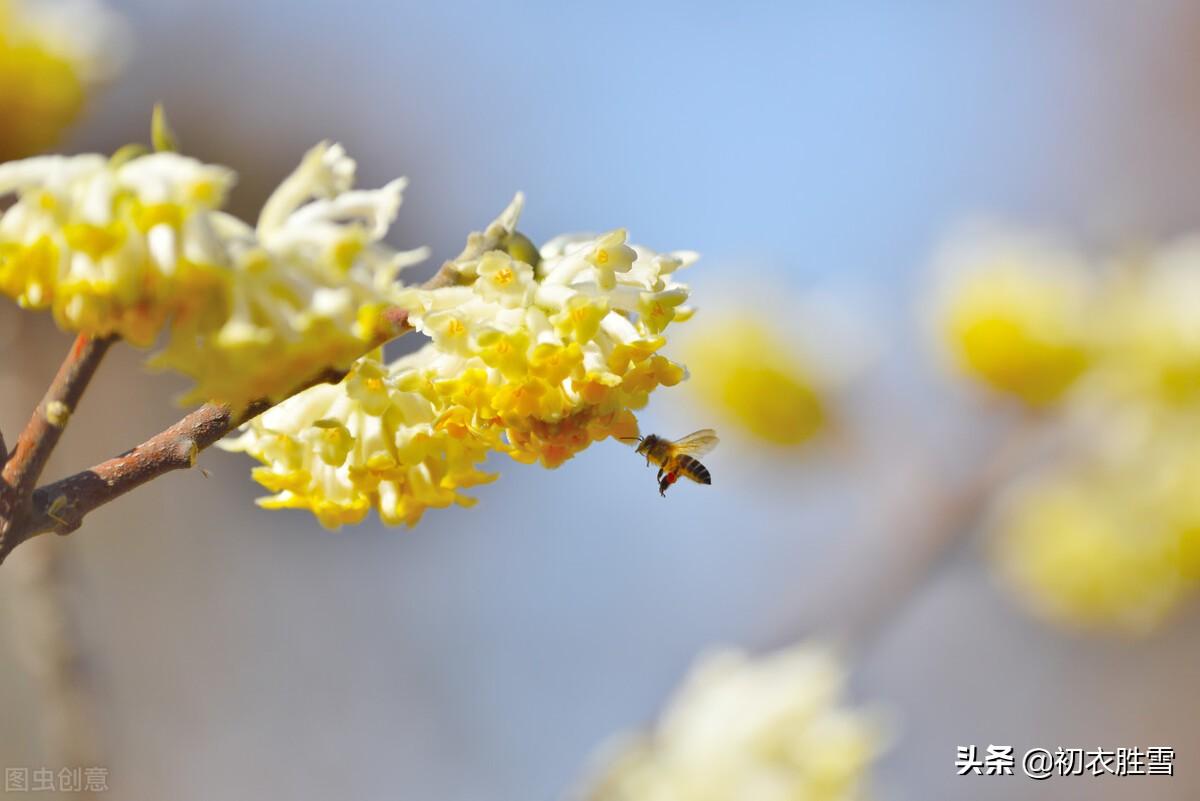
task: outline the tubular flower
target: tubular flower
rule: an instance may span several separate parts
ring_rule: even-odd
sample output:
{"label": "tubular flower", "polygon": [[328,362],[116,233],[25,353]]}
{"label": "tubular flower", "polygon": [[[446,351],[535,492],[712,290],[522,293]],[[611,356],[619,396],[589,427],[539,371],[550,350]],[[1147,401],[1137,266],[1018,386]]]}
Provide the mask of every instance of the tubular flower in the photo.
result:
{"label": "tubular flower", "polygon": [[1089,365],[1088,301],[1092,286],[1083,264],[1073,255],[1037,238],[993,234],[967,238],[953,243],[943,252],[941,267],[944,274],[937,311],[938,327],[959,369],[997,392],[1012,396],[1032,407],[1043,407],[1057,402]]}
{"label": "tubular flower", "polygon": [[264,464],[253,471],[253,478],[275,494],[258,502],[265,508],[308,508],[327,529],[358,522],[372,509],[376,509],[385,523],[415,525],[427,508],[474,504],[461,490],[492,480],[495,476],[478,470],[488,451],[486,443],[442,422],[436,393],[423,375],[438,355],[432,345],[385,367],[379,350],[359,360],[340,384],[315,386],[275,406],[247,425],[239,436],[220,442],[223,449],[246,452]]}
{"label": "tubular flower", "polygon": [[864,798],[867,770],[884,746],[881,728],[871,715],[840,707],[844,681],[839,665],[828,653],[807,644],[756,660],[737,652],[716,653],[699,662],[652,733],[618,748],[588,792],[588,801],[723,801],[737,798],[758,801],[792,801],[797,798],[845,801]]}
{"label": "tubular flower", "polygon": [[404,304],[412,324],[431,339],[443,356],[430,380],[442,399],[444,419],[467,429],[519,461],[555,467],[593,442],[610,436],[631,437],[638,431],[633,411],[642,408],[655,388],[674,385],[684,378],[684,369],[658,353],[665,342],[661,332],[673,321],[684,317],[677,307],[687,296],[687,287],[674,281],[674,271],[695,261],[694,253],[659,254],[626,244],[623,230],[603,235],[559,237],[535,252],[515,229],[522,203],[520,195],[485,231],[470,235],[466,249],[451,265],[457,279],[454,286],[407,292]]}
{"label": "tubular flower", "polygon": [[[359,361],[339,384],[309,388],[251,421],[224,447],[249,453],[263,463],[253,477],[274,493],[262,505],[310,509],[326,527],[358,521],[373,507],[385,522],[415,524],[425,509],[472,502],[460,490],[494,478],[477,467],[491,451],[506,453],[518,461],[555,467],[593,442],[610,436],[633,437],[639,429],[633,412],[646,404],[652,390],[680,382],[685,370],[657,353],[665,341],[640,315],[646,293],[687,293],[671,274],[694,258],[691,254],[660,255],[624,244],[624,236],[560,238],[539,251],[515,229],[522,202],[520,196],[483,232],[472,233],[462,254],[444,267],[440,289],[401,289],[398,301],[413,326],[431,340],[420,350],[385,367],[377,354]],[[609,248],[614,287],[604,291],[593,259],[598,248]]]}
{"label": "tubular flower", "polygon": [[0,0],[0,112],[5,122],[0,128],[0,161],[30,156],[52,145],[79,114],[91,86],[110,77],[119,65],[119,53],[124,49],[125,31],[123,23],[110,9],[95,0]]}
{"label": "tubular flower", "polygon": [[405,180],[396,180],[377,190],[352,190],[356,163],[338,146],[325,143],[313,148],[267,201],[254,229],[225,214],[212,215],[213,230],[220,244],[222,300],[209,315],[201,311],[178,315],[165,348],[151,362],[156,366],[172,369],[196,379],[196,387],[184,400],[199,401],[218,398],[239,407],[257,398],[277,399],[294,388],[297,382],[329,368],[346,370],[361,354],[395,334],[387,314],[399,298],[395,282],[400,269],[425,259],[424,249],[398,253],[381,242],[400,207]]}
{"label": "tubular flower", "polygon": [[230,170],[166,152],[109,160],[97,155],[36,158],[0,165],[0,194],[17,193],[17,201],[0,218],[0,290],[28,308],[50,308],[61,328],[96,335],[114,334],[146,347],[166,333],[164,347],[151,363],[192,377],[197,382],[186,401],[218,400],[240,408],[258,398],[277,399],[326,368],[343,369],[384,338],[390,326],[385,314],[397,299],[396,271],[423,258],[423,252],[396,253],[380,243],[400,204],[403,180],[372,191],[351,190],[355,166],[339,146],[323,144],[311,150],[297,170],[270,196],[254,229],[218,209],[235,177]]}

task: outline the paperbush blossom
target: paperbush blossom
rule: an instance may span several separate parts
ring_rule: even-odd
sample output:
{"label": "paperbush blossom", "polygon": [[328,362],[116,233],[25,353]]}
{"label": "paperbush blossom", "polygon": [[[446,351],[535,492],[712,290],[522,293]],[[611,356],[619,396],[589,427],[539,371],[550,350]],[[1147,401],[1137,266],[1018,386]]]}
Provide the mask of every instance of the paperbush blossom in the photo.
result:
{"label": "paperbush blossom", "polygon": [[659,254],[627,243],[625,232],[556,238],[538,250],[515,228],[523,201],[519,195],[493,224],[469,237],[465,250],[443,269],[440,287],[402,290],[398,299],[416,330],[430,339],[422,349],[385,367],[375,358],[360,362],[340,385],[315,387],[288,400],[246,426],[241,436],[225,446],[246,452],[264,463],[254,477],[274,493],[264,505],[310,508],[327,527],[355,521],[375,507],[385,522],[415,524],[424,509],[471,501],[459,491],[491,478],[476,468],[489,451],[506,453],[518,461],[556,467],[596,440],[637,435],[636,415],[657,387],[674,385],[684,377],[684,369],[659,353],[669,324],[686,316],[687,288],[674,280],[675,272],[695,260],[691,253]]}
{"label": "paperbush blossom", "polygon": [[936,323],[957,367],[992,390],[1017,399],[1031,407],[1043,407],[1059,400],[1088,366],[1090,357],[1088,305],[1092,279],[1081,257],[1043,237],[990,230],[965,234],[944,247],[938,265],[941,280],[937,294]]}
{"label": "paperbush blossom", "polygon": [[5,122],[0,127],[0,161],[32,155],[55,143],[64,129],[76,119],[93,85],[110,77],[119,68],[128,37],[122,20],[97,0],[0,0],[0,114]]}
{"label": "paperbush blossom", "polygon": [[358,522],[374,507],[386,524],[416,524],[426,508],[473,503],[461,490],[495,478],[476,469],[488,453],[487,442],[461,434],[442,422],[438,395],[424,374],[438,357],[434,346],[428,346],[385,367],[378,351],[357,362],[341,385],[319,384],[262,414],[239,436],[221,443],[225,449],[248,452],[265,463],[253,471],[253,478],[276,495],[259,502],[267,508],[301,508],[310,510],[325,527],[333,528]]}
{"label": "paperbush blossom", "polygon": [[835,426],[836,410],[846,390],[874,357],[874,342],[860,315],[848,313],[844,299],[829,291],[792,293],[778,286],[755,291],[739,285],[714,292],[721,305],[711,309],[681,339],[681,352],[696,367],[689,382],[690,394],[726,428],[782,449],[803,446]]}
{"label": "paperbush blossom", "polygon": [[873,715],[840,707],[844,681],[838,662],[825,650],[806,644],[757,659],[738,652],[719,652],[700,661],[652,732],[616,746],[615,755],[605,760],[585,796],[590,801],[814,801],[849,801],[866,798],[868,768],[884,747],[882,728]]}
{"label": "paperbush blossom", "polygon": [[[1004,574],[1036,612],[1052,620],[1089,627],[1114,627],[1135,633],[1149,631],[1173,611],[1190,588],[1181,561],[1181,531],[1174,527],[1169,509],[1156,506],[1144,487],[1128,487],[1120,475],[1098,475],[1093,471],[1071,471],[1031,483],[1008,502],[998,522],[1001,536],[996,540],[996,553]],[[1197,519],[1192,515],[1192,533]]]}
{"label": "paperbush blossom", "polygon": [[16,193],[17,200],[0,218],[0,290],[28,308],[50,309],[61,328],[96,336],[114,334],[145,347],[161,339],[164,346],[151,363],[189,375],[197,382],[185,401],[217,400],[241,408],[254,399],[278,399],[324,368],[344,369],[389,334],[385,313],[398,300],[397,270],[424,257],[423,251],[397,252],[380,243],[400,205],[403,179],[371,191],[352,190],[355,164],[338,145],[321,144],[309,152],[298,169],[270,196],[254,228],[219,210],[235,177],[233,171],[169,152],[143,154],[127,151],[111,159],[96,155],[38,157],[0,165],[0,194]]}
{"label": "paperbush blossom", "polygon": [[1036,612],[1058,622],[1144,633],[1153,628],[1200,588],[1200,340],[1200,239],[1185,239],[1123,259],[1092,260],[1027,234],[992,234],[960,241],[948,251],[941,294],[942,330],[963,371],[994,392],[1015,398],[1042,415],[1058,413],[1072,446],[1009,494],[994,521],[994,549],[1002,574]]}

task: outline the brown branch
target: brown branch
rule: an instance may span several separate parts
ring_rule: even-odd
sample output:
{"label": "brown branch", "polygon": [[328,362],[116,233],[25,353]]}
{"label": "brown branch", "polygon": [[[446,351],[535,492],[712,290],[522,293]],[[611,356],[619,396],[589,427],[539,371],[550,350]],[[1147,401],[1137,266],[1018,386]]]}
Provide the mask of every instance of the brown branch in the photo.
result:
{"label": "brown branch", "polygon": [[80,333],[76,339],[41,401],[35,409],[10,454],[5,452],[0,473],[0,561],[17,543],[26,538],[22,533],[30,519],[35,516],[31,503],[33,489],[82,395],[107,351],[117,337],[112,336],[95,338]]}
{"label": "brown branch", "polygon": [[21,503],[37,482],[69,419],[104,355],[114,341],[115,337],[94,338],[79,334],[42,399],[18,439],[3,471],[7,494],[16,503]]}
{"label": "brown branch", "polygon": [[[0,536],[0,564],[19,543],[37,535],[49,532],[67,534],[79,528],[85,516],[95,509],[168,472],[192,467],[199,452],[209,447],[238,426],[264,412],[274,404],[258,400],[238,415],[225,405],[206,404],[131,450],[69,477],[37,489],[32,495],[32,510],[19,524]],[[372,345],[372,349],[411,330],[406,310],[396,308],[385,315],[391,326],[387,337]],[[327,369],[294,389],[287,397],[321,383],[335,383],[344,377],[345,371]],[[454,283],[453,262],[446,262],[421,288],[433,289]]]}

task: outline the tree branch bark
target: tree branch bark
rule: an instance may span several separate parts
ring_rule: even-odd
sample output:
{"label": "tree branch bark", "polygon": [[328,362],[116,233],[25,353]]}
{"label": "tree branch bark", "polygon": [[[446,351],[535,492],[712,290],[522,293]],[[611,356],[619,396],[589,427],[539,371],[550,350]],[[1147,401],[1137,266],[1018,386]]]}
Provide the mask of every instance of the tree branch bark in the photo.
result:
{"label": "tree branch bark", "polygon": [[4,466],[3,474],[9,495],[19,502],[33,489],[83,393],[115,337],[93,338],[80,333],[76,339],[41,401],[18,438],[11,455]]}
{"label": "tree branch bark", "polygon": [[[10,454],[6,452],[0,462],[0,562],[15,545],[27,537],[22,534],[34,513],[31,502],[34,488],[82,395],[107,351],[115,340],[114,336],[95,338],[80,333],[76,339],[41,401],[35,409]],[[0,451],[4,445],[0,439]]]}
{"label": "tree branch bark", "polygon": [[[168,428],[128,451],[66,478],[32,491],[26,512],[18,517],[9,516],[0,506],[0,563],[21,543],[39,534],[53,532],[64,535],[79,529],[85,516],[97,508],[166,473],[194,466],[197,455],[240,425],[264,412],[274,404],[259,400],[238,414],[225,405],[207,404],[190,413]],[[390,337],[371,346],[376,348],[410,331],[407,310],[396,308],[387,314],[391,326]],[[298,385],[288,397],[321,383],[337,383],[346,373],[331,368]],[[446,262],[421,288],[432,289],[452,284],[455,279],[452,262]],[[31,435],[30,446],[36,450],[40,439]],[[52,432],[55,442],[60,432]],[[70,407],[79,399],[76,393]],[[42,428],[33,434],[43,435]],[[93,364],[86,377],[96,368]]]}

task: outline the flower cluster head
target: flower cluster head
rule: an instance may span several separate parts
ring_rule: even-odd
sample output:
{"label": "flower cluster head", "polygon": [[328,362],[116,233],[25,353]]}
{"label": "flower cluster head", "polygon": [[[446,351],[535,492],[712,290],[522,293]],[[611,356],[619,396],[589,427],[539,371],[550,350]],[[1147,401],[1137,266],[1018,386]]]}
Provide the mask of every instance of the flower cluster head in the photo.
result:
{"label": "flower cluster head", "polygon": [[432,286],[400,289],[397,303],[407,311],[407,322],[429,340],[419,351],[386,365],[376,356],[358,362],[344,381],[304,391],[251,422],[227,447],[246,452],[263,462],[254,477],[275,494],[264,505],[308,508],[328,527],[356,521],[374,507],[385,522],[415,524],[424,509],[472,502],[461,490],[493,478],[477,468],[489,452],[505,453],[518,461],[556,467],[598,439],[637,435],[636,410],[644,407],[654,389],[679,383],[685,370],[660,353],[668,325],[688,316],[686,287],[675,281],[675,272],[695,260],[691,253],[659,254],[627,243],[625,232],[556,238],[538,249],[516,229],[523,199],[519,196],[486,230],[472,234],[460,256],[443,266]]}
{"label": "flower cluster head", "polygon": [[960,241],[947,250],[939,310],[940,329],[961,370],[994,393],[1013,399],[1043,415],[1058,413],[1072,445],[1051,465],[1025,480],[1009,494],[994,520],[995,552],[1003,574],[1035,611],[1055,621],[1138,632],[1150,630],[1200,587],[1200,367],[1200,239],[1186,239],[1127,258],[1096,260],[1029,234],[991,234]]}
{"label": "flower cluster head", "polygon": [[[1110,474],[1093,470],[1075,470],[1042,477],[1015,491],[998,516],[998,534],[993,546],[1004,576],[1019,590],[1019,595],[1038,614],[1053,621],[1089,628],[1113,628],[1135,634],[1147,632],[1163,621],[1194,588],[1196,560],[1195,545],[1200,503],[1174,492],[1172,498],[1156,497],[1145,486],[1124,487],[1122,473]],[[1171,506],[1157,507],[1154,501],[1167,501]],[[1184,548],[1190,544],[1190,558]]]}
{"label": "flower cluster head", "polygon": [[836,660],[827,651],[806,644],[757,659],[735,651],[712,654],[697,665],[653,731],[617,747],[586,794],[589,801],[724,801],[729,798],[759,801],[793,801],[797,799],[851,801],[865,797],[868,768],[885,746],[881,727],[873,715],[841,707],[844,679]]}
{"label": "flower cluster head", "polygon": [[254,227],[220,210],[236,176],[231,170],[174,153],[125,149],[112,158],[95,155],[37,157],[0,165],[0,194],[16,194],[16,202],[0,216],[0,291],[30,309],[50,309],[61,328],[94,336],[117,335],[136,345],[163,344],[151,364],[178,371],[196,380],[185,401],[219,401],[240,408],[257,399],[278,400],[325,368],[342,369],[393,333],[388,313],[398,301],[397,271],[425,257],[423,251],[397,252],[381,242],[400,205],[403,179],[376,190],[353,190],[355,164],[337,144],[316,146],[267,201]]}
{"label": "flower cluster head", "polygon": [[127,37],[123,21],[98,0],[0,0],[0,112],[5,122],[0,128],[0,161],[32,155],[53,144],[78,115],[91,87],[107,79],[119,68]]}
{"label": "flower cluster head", "polygon": [[836,408],[843,393],[873,357],[874,345],[859,317],[847,313],[843,302],[832,293],[811,291],[792,295],[774,285],[770,291],[748,291],[745,286],[714,293],[722,299],[722,306],[707,311],[681,342],[682,353],[698,366],[689,381],[692,396],[726,425],[758,441],[782,449],[801,447],[836,427]]}
{"label": "flower cluster head", "polygon": [[941,255],[937,305],[938,325],[957,367],[990,389],[1035,408],[1055,403],[1070,389],[1089,364],[1091,349],[1088,302],[1092,293],[1091,278],[1083,259],[1060,245],[1037,236],[983,231],[970,233],[946,245]]}
{"label": "flower cluster head", "polygon": [[426,508],[474,503],[462,490],[495,478],[477,468],[489,453],[486,442],[463,435],[442,423],[437,394],[424,374],[438,357],[432,345],[421,350],[385,366],[379,350],[359,360],[340,384],[321,384],[304,391],[256,418],[240,435],[220,444],[227,450],[246,451],[264,463],[253,471],[253,478],[275,494],[259,502],[265,508],[300,508],[309,510],[329,529],[359,522],[374,508],[386,524],[416,524]]}

